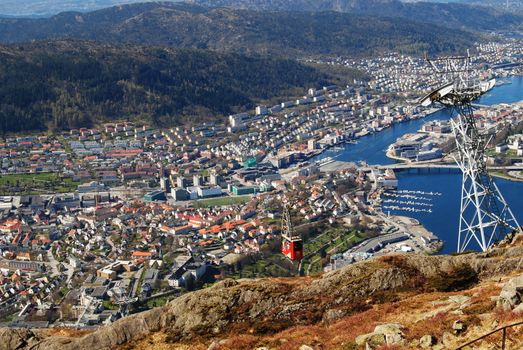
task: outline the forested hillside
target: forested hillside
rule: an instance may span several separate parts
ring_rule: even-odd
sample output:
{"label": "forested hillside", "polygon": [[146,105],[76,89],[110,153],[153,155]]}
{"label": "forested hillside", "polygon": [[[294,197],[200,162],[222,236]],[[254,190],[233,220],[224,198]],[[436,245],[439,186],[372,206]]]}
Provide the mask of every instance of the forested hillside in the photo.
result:
{"label": "forested hillside", "polygon": [[399,0],[186,0],[189,2],[205,6],[224,7],[265,11],[333,11],[364,15],[384,16],[418,21],[422,23],[431,23],[442,26],[486,31],[516,27],[521,28],[523,19],[522,14],[505,12],[504,7],[498,6],[498,8],[482,6],[483,1],[478,1],[474,5],[448,2],[448,1],[438,3],[429,1],[403,2]]}
{"label": "forested hillside", "polygon": [[184,50],[149,47],[104,45],[91,42],[69,41],[56,41],[14,46],[0,46],[0,133],[11,131],[68,128],[91,125],[99,121],[115,119],[141,119],[160,125],[170,125],[187,121],[216,120],[217,116],[252,107],[256,101],[289,94],[303,93],[303,88],[329,83],[328,77],[315,69],[290,60],[271,58],[249,57],[231,53],[218,53],[202,50]]}
{"label": "forested hillside", "polygon": [[148,45],[163,45],[186,48],[200,48],[247,53],[265,53],[286,57],[323,54],[336,55],[355,55],[374,54],[391,50],[418,54],[462,51],[479,38],[471,33],[428,24],[423,24],[402,19],[370,17],[334,12],[262,12],[246,10],[220,9],[211,9],[185,4],[161,3],[144,3],[110,8],[85,14],[75,13],[63,13],[48,19],[0,19],[0,42],[8,43],[67,37],[117,43],[125,42]]}

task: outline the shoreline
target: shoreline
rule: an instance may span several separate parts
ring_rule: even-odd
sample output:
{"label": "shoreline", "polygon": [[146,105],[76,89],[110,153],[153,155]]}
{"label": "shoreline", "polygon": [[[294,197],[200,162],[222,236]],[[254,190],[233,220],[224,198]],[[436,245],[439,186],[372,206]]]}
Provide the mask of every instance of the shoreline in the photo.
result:
{"label": "shoreline", "polygon": [[[403,215],[387,215],[380,208],[377,214],[378,217],[386,222],[395,226],[401,230],[409,236],[406,242],[414,245],[422,252],[429,255],[436,255],[443,249],[444,241],[433,232],[428,230],[418,219]],[[413,250],[417,250],[414,246]]]}
{"label": "shoreline", "polygon": [[[343,145],[343,147],[349,144],[354,144],[358,143],[360,139],[374,134],[378,134],[385,130],[386,130],[400,124],[415,120],[423,119],[446,108],[445,106],[440,108],[432,108],[426,114],[419,116],[415,118],[410,118],[407,120],[402,120],[391,124],[387,127],[382,128],[381,130],[377,131],[370,132],[364,135],[355,137],[351,139],[345,140],[332,145],[328,145],[328,147],[323,148],[318,154],[314,155],[306,160],[310,160],[313,158],[320,156],[327,151],[334,147],[338,146]],[[316,162],[321,160],[315,160]],[[402,160],[401,158],[397,160]]]}
{"label": "shoreline", "polygon": [[523,183],[523,177],[521,178],[513,177],[509,175],[502,174],[495,172],[489,172],[489,174],[493,177],[503,179],[508,181],[517,182]]}
{"label": "shoreline", "polygon": [[386,156],[390,159],[402,162],[403,163],[409,163],[409,159],[397,156],[393,154],[391,149],[390,148],[391,145],[390,144],[388,150],[387,148]]}

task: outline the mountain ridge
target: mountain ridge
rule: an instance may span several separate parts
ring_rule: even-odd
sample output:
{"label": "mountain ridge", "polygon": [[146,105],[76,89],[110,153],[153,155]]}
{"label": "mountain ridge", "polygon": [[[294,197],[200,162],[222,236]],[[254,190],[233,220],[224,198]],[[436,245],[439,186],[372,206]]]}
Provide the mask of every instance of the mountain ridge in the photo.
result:
{"label": "mountain ridge", "polygon": [[[293,0],[289,1],[277,0],[188,0],[197,3],[207,4],[211,6],[230,6],[246,8],[252,8],[268,10],[282,10],[289,9],[302,11],[335,10],[339,11],[356,10],[363,8],[369,8],[364,3],[392,4],[406,6],[410,6],[411,3],[421,2],[442,3],[453,3],[478,6],[481,5],[494,8],[502,6],[505,6],[505,0],[490,0],[486,1],[474,0],[457,0],[453,1],[437,0],[428,1],[410,0],[371,0],[367,1],[359,0]],[[88,1],[70,0],[65,0],[56,5],[53,1],[39,0],[5,0],[2,2],[3,8],[0,17],[49,17],[65,11],[88,12],[114,6],[147,2],[157,2],[153,0],[92,0]],[[168,2],[176,3],[182,1],[176,0],[172,0]],[[511,11],[511,7],[502,9]]]}
{"label": "mountain ridge", "polygon": [[508,26],[521,26],[523,17],[494,8],[461,3],[423,2],[403,2],[399,0],[320,0],[316,1],[304,0],[187,0],[188,2],[209,7],[225,7],[246,9],[262,11],[333,11],[364,15],[395,17],[407,19],[418,18],[426,22],[456,28],[464,28],[476,30],[487,30],[504,29]]}
{"label": "mountain ridge", "polygon": [[111,43],[130,43],[144,45],[162,45],[183,48],[197,48],[248,53],[279,55],[287,57],[314,55],[339,55],[354,56],[389,51],[398,51],[406,53],[436,53],[461,51],[482,38],[470,32],[458,30],[449,33],[447,28],[399,19],[357,15],[334,12],[266,12],[220,8],[208,8],[182,3],[170,3],[160,2],[138,4],[114,7],[85,14],[71,12],[59,14],[48,19],[0,19],[0,42],[11,43],[67,38],[101,41]]}

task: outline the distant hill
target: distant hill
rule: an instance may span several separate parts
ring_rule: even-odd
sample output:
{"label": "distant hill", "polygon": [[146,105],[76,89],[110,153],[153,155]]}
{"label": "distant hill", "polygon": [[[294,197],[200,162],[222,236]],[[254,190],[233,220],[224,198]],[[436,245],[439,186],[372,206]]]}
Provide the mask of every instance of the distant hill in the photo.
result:
{"label": "distant hill", "polygon": [[319,86],[333,82],[328,76],[314,68],[302,65],[295,61],[272,58],[248,57],[232,53],[219,53],[202,50],[186,50],[133,46],[117,46],[76,41],[56,41],[14,46],[0,46],[0,134],[13,131],[54,129],[87,126],[100,121],[118,119],[144,120],[159,125],[171,125],[183,122],[198,122],[204,120],[215,120],[221,115],[247,108],[253,108],[255,102],[276,97],[286,98],[303,93],[305,87]]}
{"label": "distant hill", "polygon": [[58,1],[54,0],[2,0],[0,8],[0,16],[4,15],[21,17],[48,16],[54,15],[61,12],[68,11],[91,11],[116,5],[149,1],[147,0],[65,0]]}
{"label": "distant hill", "polygon": [[[452,3],[457,3],[473,5],[486,6],[496,8],[497,10],[501,10],[520,14],[523,13],[523,1],[519,0],[466,0],[432,0],[429,2]],[[422,2],[425,0],[401,0],[404,2]]]}
{"label": "distant hill", "polygon": [[[369,15],[383,16],[410,19],[414,19],[422,23],[432,23],[443,26],[487,31],[501,29],[509,29],[515,27],[521,27],[523,23],[523,18],[521,14],[508,13],[501,10],[501,7],[496,8],[458,3],[435,3],[422,1],[411,3],[403,2],[399,0],[186,0],[191,3],[208,6],[268,11],[333,11]],[[484,2],[478,0],[475,5]]]}
{"label": "distant hill", "polygon": [[68,12],[46,19],[0,19],[0,42],[9,43],[64,37],[118,43],[122,42],[151,45],[163,45],[185,48],[198,48],[249,53],[266,53],[284,56],[326,54],[349,55],[361,55],[393,50],[409,53],[436,53],[461,51],[479,38],[475,34],[458,30],[450,31],[446,28],[429,24],[422,24],[403,19],[383,18],[334,12],[265,12],[219,8],[211,9],[193,5],[165,3],[146,3],[114,7],[84,14]]}
{"label": "distant hill", "polygon": [[[495,13],[499,10],[516,13],[521,13],[523,2],[510,0],[508,9],[506,0],[432,0],[428,1],[422,0],[186,0],[196,4],[219,7],[229,7],[273,11],[337,11],[355,13],[381,14],[385,12],[390,16],[403,16],[419,9],[432,10],[434,6],[427,4],[411,6],[409,3],[458,3],[462,4],[488,6],[496,9]],[[113,6],[136,3],[155,2],[155,0],[53,0],[1,0],[0,17],[49,17],[58,13],[74,11],[83,12],[93,11]],[[454,22],[468,19],[466,18],[451,18],[447,18],[445,11],[455,7],[451,5],[438,7],[442,13],[438,14],[433,18],[434,13],[428,18],[423,18],[427,13],[421,13],[420,22],[428,21],[445,25],[441,20]],[[475,16],[480,13],[475,10],[471,15]],[[169,0],[173,2],[180,2],[180,0]],[[408,3],[404,6],[399,2]]]}

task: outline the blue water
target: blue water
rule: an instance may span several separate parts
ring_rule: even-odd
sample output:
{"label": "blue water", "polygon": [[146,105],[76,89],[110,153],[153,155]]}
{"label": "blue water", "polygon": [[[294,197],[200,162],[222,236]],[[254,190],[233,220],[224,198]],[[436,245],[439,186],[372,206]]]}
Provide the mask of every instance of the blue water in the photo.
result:
{"label": "blue water", "polygon": [[390,144],[396,142],[397,138],[407,133],[413,133],[419,130],[424,123],[433,120],[449,119],[448,111],[442,110],[431,115],[421,119],[413,120],[393,125],[393,126],[378,133],[371,134],[358,139],[356,144],[346,144],[342,146],[343,150],[327,150],[310,161],[315,161],[323,159],[327,157],[332,157],[338,161],[346,161],[351,162],[364,161],[370,164],[391,164],[396,162],[386,156],[386,151]]}
{"label": "blue water", "polygon": [[[416,213],[401,211],[389,211],[393,215],[400,215],[412,217],[418,219],[428,230],[433,232],[445,243],[441,253],[450,253],[456,251],[457,243],[457,234],[459,222],[459,218],[461,187],[461,174],[455,172],[451,173],[436,173],[416,174],[398,173],[399,184],[398,189],[417,190],[428,192],[440,192],[442,196],[431,196],[433,207],[432,206],[433,213]],[[497,178],[495,181],[505,199],[509,205],[519,223],[523,224],[523,183],[505,180]],[[478,246],[471,243],[470,249],[478,249]]]}
{"label": "blue water", "polygon": [[[398,173],[399,189],[416,190],[428,192],[439,192],[443,195],[433,197],[433,213],[415,213],[400,211],[390,211],[391,214],[410,216],[416,218],[429,230],[433,232],[445,243],[442,253],[456,252],[459,218],[461,181],[461,174],[454,172],[452,173],[424,173],[420,174],[408,173]],[[390,159],[384,154],[389,145],[395,142],[397,138],[407,133],[417,132],[423,124],[431,120],[447,119],[451,116],[448,110],[443,110],[425,118],[398,124],[382,132],[366,136],[358,139],[358,144],[346,144],[341,151],[328,150],[313,160],[321,159],[329,156],[341,161],[365,161],[369,164],[391,164],[395,161]],[[476,103],[487,105],[502,103],[510,103],[523,100],[523,77],[510,77],[511,84],[496,87],[480,99]],[[495,181],[511,208],[519,223],[523,225],[523,183],[497,179]]]}
{"label": "blue water", "polygon": [[516,76],[518,77],[504,78],[500,79],[506,81],[511,81],[511,84],[502,85],[494,88],[478,100],[479,104],[489,105],[503,103],[509,103],[518,102],[523,100],[523,76]]}

